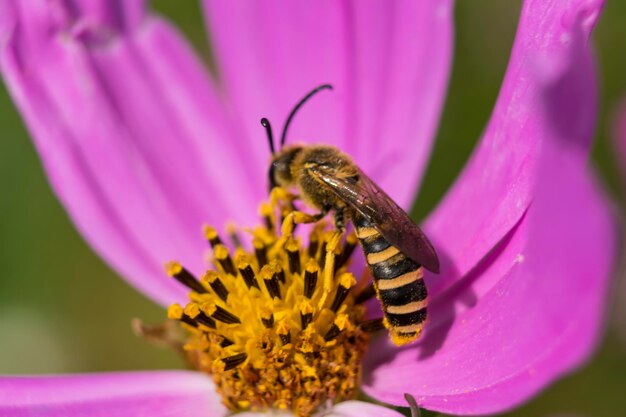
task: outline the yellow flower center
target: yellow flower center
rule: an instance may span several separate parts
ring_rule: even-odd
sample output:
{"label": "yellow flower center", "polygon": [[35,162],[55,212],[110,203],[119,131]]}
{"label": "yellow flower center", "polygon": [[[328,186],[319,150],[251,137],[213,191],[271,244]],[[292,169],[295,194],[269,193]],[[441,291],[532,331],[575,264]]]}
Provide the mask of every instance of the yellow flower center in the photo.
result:
{"label": "yellow flower center", "polygon": [[179,320],[189,333],[183,349],[193,366],[211,375],[225,404],[232,410],[262,410],[270,408],[292,411],[300,416],[308,416],[320,406],[352,398],[356,395],[360,373],[361,361],[368,339],[368,332],[382,326],[380,321],[365,321],[365,307],[355,299],[357,283],[354,276],[345,269],[357,242],[353,234],[344,237],[323,221],[309,227],[307,244],[293,233],[298,223],[313,221],[309,215],[294,211],[290,196],[283,192],[281,197],[260,206],[265,225],[252,230],[252,250],[245,250],[235,228],[230,227],[228,232],[236,250],[230,252],[213,227],[205,227],[205,235],[213,250],[211,260],[216,269],[207,271],[199,280],[176,261],[166,265],[167,273],[193,290],[185,307],[174,303],[168,310],[168,318]]}

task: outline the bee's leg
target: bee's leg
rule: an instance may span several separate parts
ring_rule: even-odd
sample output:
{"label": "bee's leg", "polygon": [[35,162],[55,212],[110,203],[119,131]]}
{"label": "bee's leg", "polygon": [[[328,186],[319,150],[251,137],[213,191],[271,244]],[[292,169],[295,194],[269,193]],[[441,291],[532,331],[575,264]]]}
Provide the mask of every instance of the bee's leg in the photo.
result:
{"label": "bee's leg", "polygon": [[312,216],[316,219],[315,222],[320,220],[326,216],[331,209],[332,207],[329,205],[325,205],[319,213]]}
{"label": "bee's leg", "polygon": [[291,211],[295,211],[295,208],[293,204],[293,200],[299,199],[299,196],[295,195],[291,193],[286,189],[281,187],[274,187],[270,193],[270,203],[272,207],[278,207],[281,203],[285,205]]}
{"label": "bee's leg", "polygon": [[343,232],[345,229],[345,212],[344,208],[338,208],[334,210],[334,218],[335,226],[338,231]]}
{"label": "bee's leg", "polygon": [[291,237],[295,229],[298,224],[305,224],[318,222],[320,220],[328,213],[331,208],[330,206],[324,206],[320,213],[313,215],[309,214],[299,211],[295,211],[289,212],[285,218],[282,225],[282,236],[281,240],[285,241]]}

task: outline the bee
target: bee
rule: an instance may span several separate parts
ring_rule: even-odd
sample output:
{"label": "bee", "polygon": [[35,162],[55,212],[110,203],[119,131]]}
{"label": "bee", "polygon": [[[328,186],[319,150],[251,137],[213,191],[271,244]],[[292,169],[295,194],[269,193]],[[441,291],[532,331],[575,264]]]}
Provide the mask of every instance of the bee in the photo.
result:
{"label": "bee", "polygon": [[352,221],[372,275],[375,293],[381,304],[384,315],[383,323],[389,331],[391,340],[398,345],[409,343],[418,338],[427,318],[427,290],[423,280],[424,268],[435,273],[439,273],[439,260],[433,247],[423,232],[397,204],[344,153],[332,146],[320,145],[297,145],[285,146],[286,133],[293,116],[304,103],[320,90],[333,88],[326,84],[318,87],[305,96],[292,110],[283,129],[279,151],[275,152],[271,126],[266,118],[260,121],[266,129],[272,154],[271,163],[268,174],[270,190],[277,186],[297,189],[299,196],[311,206],[321,210],[315,219],[321,219],[330,211],[334,213],[336,227],[343,231],[346,218]]}

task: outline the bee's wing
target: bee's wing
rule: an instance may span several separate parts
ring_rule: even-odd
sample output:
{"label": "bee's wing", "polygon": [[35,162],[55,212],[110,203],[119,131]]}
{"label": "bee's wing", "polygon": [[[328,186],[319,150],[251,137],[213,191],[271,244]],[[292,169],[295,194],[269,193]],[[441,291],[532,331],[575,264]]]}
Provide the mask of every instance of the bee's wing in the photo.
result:
{"label": "bee's wing", "polygon": [[439,273],[439,260],[433,247],[423,232],[410,218],[404,210],[400,207],[364,173],[359,170],[359,180],[347,179],[325,173],[313,168],[308,171],[323,183],[343,201],[374,225],[377,229],[390,244],[396,247],[408,257],[422,265],[427,269],[435,273]]}

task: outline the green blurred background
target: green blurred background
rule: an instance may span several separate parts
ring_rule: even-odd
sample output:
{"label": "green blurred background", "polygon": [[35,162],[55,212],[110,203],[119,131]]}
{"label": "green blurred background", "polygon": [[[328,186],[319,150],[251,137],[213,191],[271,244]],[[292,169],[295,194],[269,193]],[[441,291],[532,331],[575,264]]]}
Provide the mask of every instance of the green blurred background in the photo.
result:
{"label": "green blurred background", "polygon": [[[0,282],[0,374],[53,373],[176,368],[182,365],[172,352],[159,349],[133,336],[129,320],[136,316],[155,323],[164,319],[164,311],[125,284],[94,254],[77,233],[50,189],[26,130],[5,89],[0,82],[0,264],[2,271]],[[414,214],[421,218],[431,210],[462,168],[487,121],[498,92],[514,36],[521,2],[496,0],[460,1],[456,8],[456,38],[455,59],[449,93],[432,161]],[[596,355],[584,368],[559,381],[525,406],[507,416],[541,416],[565,414],[591,417],[626,416],[626,318],[619,316],[619,286],[617,282],[606,323],[606,335]],[[624,207],[624,184],[620,178],[611,143],[611,122],[616,108],[626,90],[626,2],[610,1],[594,34],[601,85],[601,114],[592,158],[615,201]],[[152,1],[152,7],[175,21],[199,50],[208,56],[205,34],[196,2]],[[621,282],[621,304],[626,303],[626,283]]]}

